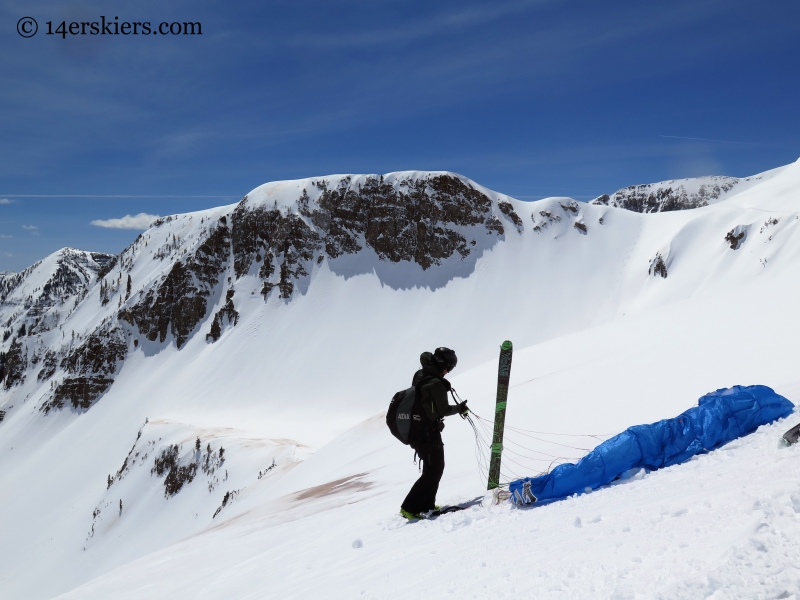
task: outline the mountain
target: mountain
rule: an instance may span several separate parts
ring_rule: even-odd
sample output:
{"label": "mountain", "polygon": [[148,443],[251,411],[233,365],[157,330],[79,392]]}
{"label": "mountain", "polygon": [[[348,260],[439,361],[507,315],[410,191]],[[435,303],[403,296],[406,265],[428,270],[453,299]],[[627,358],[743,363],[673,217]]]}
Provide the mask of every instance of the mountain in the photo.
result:
{"label": "mountain", "polygon": [[65,305],[79,303],[88,292],[89,288],[106,274],[113,266],[117,258],[112,255],[64,248],[19,273],[5,272],[0,275],[0,309],[2,316],[3,337],[7,339],[21,324],[26,324],[34,333],[47,331],[62,324],[72,307]]}
{"label": "mountain", "polygon": [[[233,205],[160,219],[116,258],[84,253],[72,262],[73,291],[30,313],[57,269],[58,253],[20,274],[3,277],[0,320],[11,333],[3,342],[0,438],[0,582],[9,598],[77,597],[358,596],[402,597],[422,593],[426,577],[397,579],[396,557],[423,554],[439,574],[434,595],[467,594],[489,584],[554,597],[573,581],[576,596],[630,597],[650,584],[666,597],[696,597],[711,584],[693,579],[691,564],[710,565],[727,551],[740,553],[718,577],[728,583],[737,571],[758,578],[765,570],[741,565],[760,558],[747,536],[771,550],[770,527],[794,527],[791,488],[797,453],[765,454],[781,424],[681,466],[562,503],[528,511],[482,507],[434,522],[405,527],[395,512],[416,474],[410,452],[387,433],[382,416],[393,393],[408,386],[420,352],[446,344],[460,354],[452,382],[478,416],[492,418],[499,342],[515,342],[503,478],[534,474],[581,455],[600,440],[633,424],[677,415],[709,390],[738,383],[769,384],[795,402],[800,398],[795,302],[799,263],[800,161],[740,187],[723,201],[693,210],[648,214],[564,198],[520,202],[453,173],[403,172],[384,175],[341,175],[264,184]],[[439,495],[445,503],[483,494],[470,427],[453,417],[444,431],[448,465]],[[646,552],[672,556],[668,534],[692,545],[671,563],[648,560]],[[530,573],[529,551],[549,575],[522,581],[516,573]],[[774,565],[792,565],[799,546],[790,541]],[[615,555],[621,546],[625,567],[580,558]],[[792,567],[786,566],[773,597],[790,589]],[[746,523],[762,515],[769,528],[752,534]],[[742,487],[741,472],[759,481],[758,488]],[[712,526],[700,523],[719,508]],[[668,570],[681,573],[675,589]],[[721,485],[699,486],[707,477]]]}
{"label": "mountain", "polygon": [[779,174],[784,168],[778,168],[755,176],[744,178],[713,176],[664,181],[656,183],[631,186],[618,190],[612,195],[604,194],[592,200],[589,204],[613,206],[641,213],[662,212],[690,209],[707,206],[724,200],[742,192]]}

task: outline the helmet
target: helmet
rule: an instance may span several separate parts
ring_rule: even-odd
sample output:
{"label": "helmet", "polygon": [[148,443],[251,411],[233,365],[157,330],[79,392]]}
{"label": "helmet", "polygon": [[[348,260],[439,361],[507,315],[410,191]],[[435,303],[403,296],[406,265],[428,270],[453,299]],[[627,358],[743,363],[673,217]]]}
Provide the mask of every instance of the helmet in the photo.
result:
{"label": "helmet", "polygon": [[436,365],[443,370],[446,369],[450,372],[456,367],[458,359],[455,352],[451,349],[444,347],[438,347],[433,354],[433,360]]}

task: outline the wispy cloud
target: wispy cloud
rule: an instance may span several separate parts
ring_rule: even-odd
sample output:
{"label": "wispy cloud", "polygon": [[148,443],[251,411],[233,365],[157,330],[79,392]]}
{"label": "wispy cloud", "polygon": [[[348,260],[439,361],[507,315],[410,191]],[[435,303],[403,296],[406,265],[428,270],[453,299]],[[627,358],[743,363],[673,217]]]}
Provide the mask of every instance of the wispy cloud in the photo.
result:
{"label": "wispy cloud", "polygon": [[736,141],[728,140],[723,140],[703,138],[681,136],[665,135],[660,135],[661,138],[677,139],[709,142],[718,143],[749,145],[761,146],[766,144],[761,144],[753,142]]}
{"label": "wispy cloud", "polygon": [[8,205],[13,203],[13,201],[7,198],[0,198],[0,205]]}
{"label": "wispy cloud", "polygon": [[32,235],[36,235],[36,236],[40,235],[39,230],[38,232],[39,227],[38,226],[30,225],[22,225],[22,229],[29,231]]}
{"label": "wispy cloud", "polygon": [[0,239],[10,239],[14,237],[12,235],[0,234]]}
{"label": "wispy cloud", "polygon": [[13,254],[12,254],[8,252],[3,252],[3,255],[7,257],[13,257]]}
{"label": "wispy cloud", "polygon": [[468,8],[453,12],[434,15],[427,14],[422,18],[402,24],[393,23],[384,29],[376,29],[369,31],[349,31],[324,35],[316,34],[304,34],[290,40],[289,45],[296,46],[334,48],[341,48],[385,45],[395,43],[406,43],[428,37],[440,37],[446,34],[476,26],[486,27],[488,22],[528,10],[539,5],[547,4],[549,0],[523,0],[515,2],[500,3],[493,6],[476,8]]}
{"label": "wispy cloud", "polygon": [[115,218],[103,220],[92,220],[91,225],[105,228],[120,229],[125,229],[144,230],[149,228],[150,226],[160,216],[144,213],[140,213],[136,215],[127,215],[121,218]]}

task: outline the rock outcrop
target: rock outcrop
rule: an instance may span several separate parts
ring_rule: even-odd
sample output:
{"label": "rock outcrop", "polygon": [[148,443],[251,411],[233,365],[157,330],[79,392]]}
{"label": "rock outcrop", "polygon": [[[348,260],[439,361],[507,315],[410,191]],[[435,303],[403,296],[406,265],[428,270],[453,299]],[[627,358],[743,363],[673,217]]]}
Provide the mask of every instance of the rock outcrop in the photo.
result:
{"label": "rock outcrop", "polygon": [[136,327],[150,341],[164,342],[169,332],[175,337],[177,348],[183,346],[190,335],[206,315],[208,304],[207,299],[215,292],[230,256],[230,234],[226,223],[221,222],[199,246],[195,252],[185,260],[178,260],[159,284],[150,288],[134,306],[120,311],[119,318]]}
{"label": "rock outcrop", "polygon": [[681,182],[671,181],[631,186],[621,189],[610,195],[604,194],[592,200],[589,204],[613,206],[641,213],[662,212],[691,209],[706,206],[711,202],[719,199],[735,188],[741,180],[731,177],[721,177],[713,176],[701,178],[685,180]]}

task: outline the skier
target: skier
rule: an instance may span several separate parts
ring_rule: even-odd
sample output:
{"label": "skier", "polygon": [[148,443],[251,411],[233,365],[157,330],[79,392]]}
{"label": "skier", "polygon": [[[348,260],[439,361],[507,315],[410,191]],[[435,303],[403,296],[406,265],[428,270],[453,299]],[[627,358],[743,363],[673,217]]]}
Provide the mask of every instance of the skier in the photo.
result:
{"label": "skier", "polygon": [[447,393],[451,389],[451,385],[444,377],[455,368],[457,361],[455,351],[441,346],[433,353],[425,352],[420,355],[421,369],[414,375],[412,385],[418,388],[420,408],[415,408],[415,414],[409,439],[409,445],[414,449],[422,464],[422,474],[412,487],[401,506],[400,515],[408,519],[419,519],[423,513],[437,509],[435,498],[444,469],[444,452],[441,432],[444,427],[443,418],[450,415],[467,413],[466,401],[453,405],[448,404]]}

